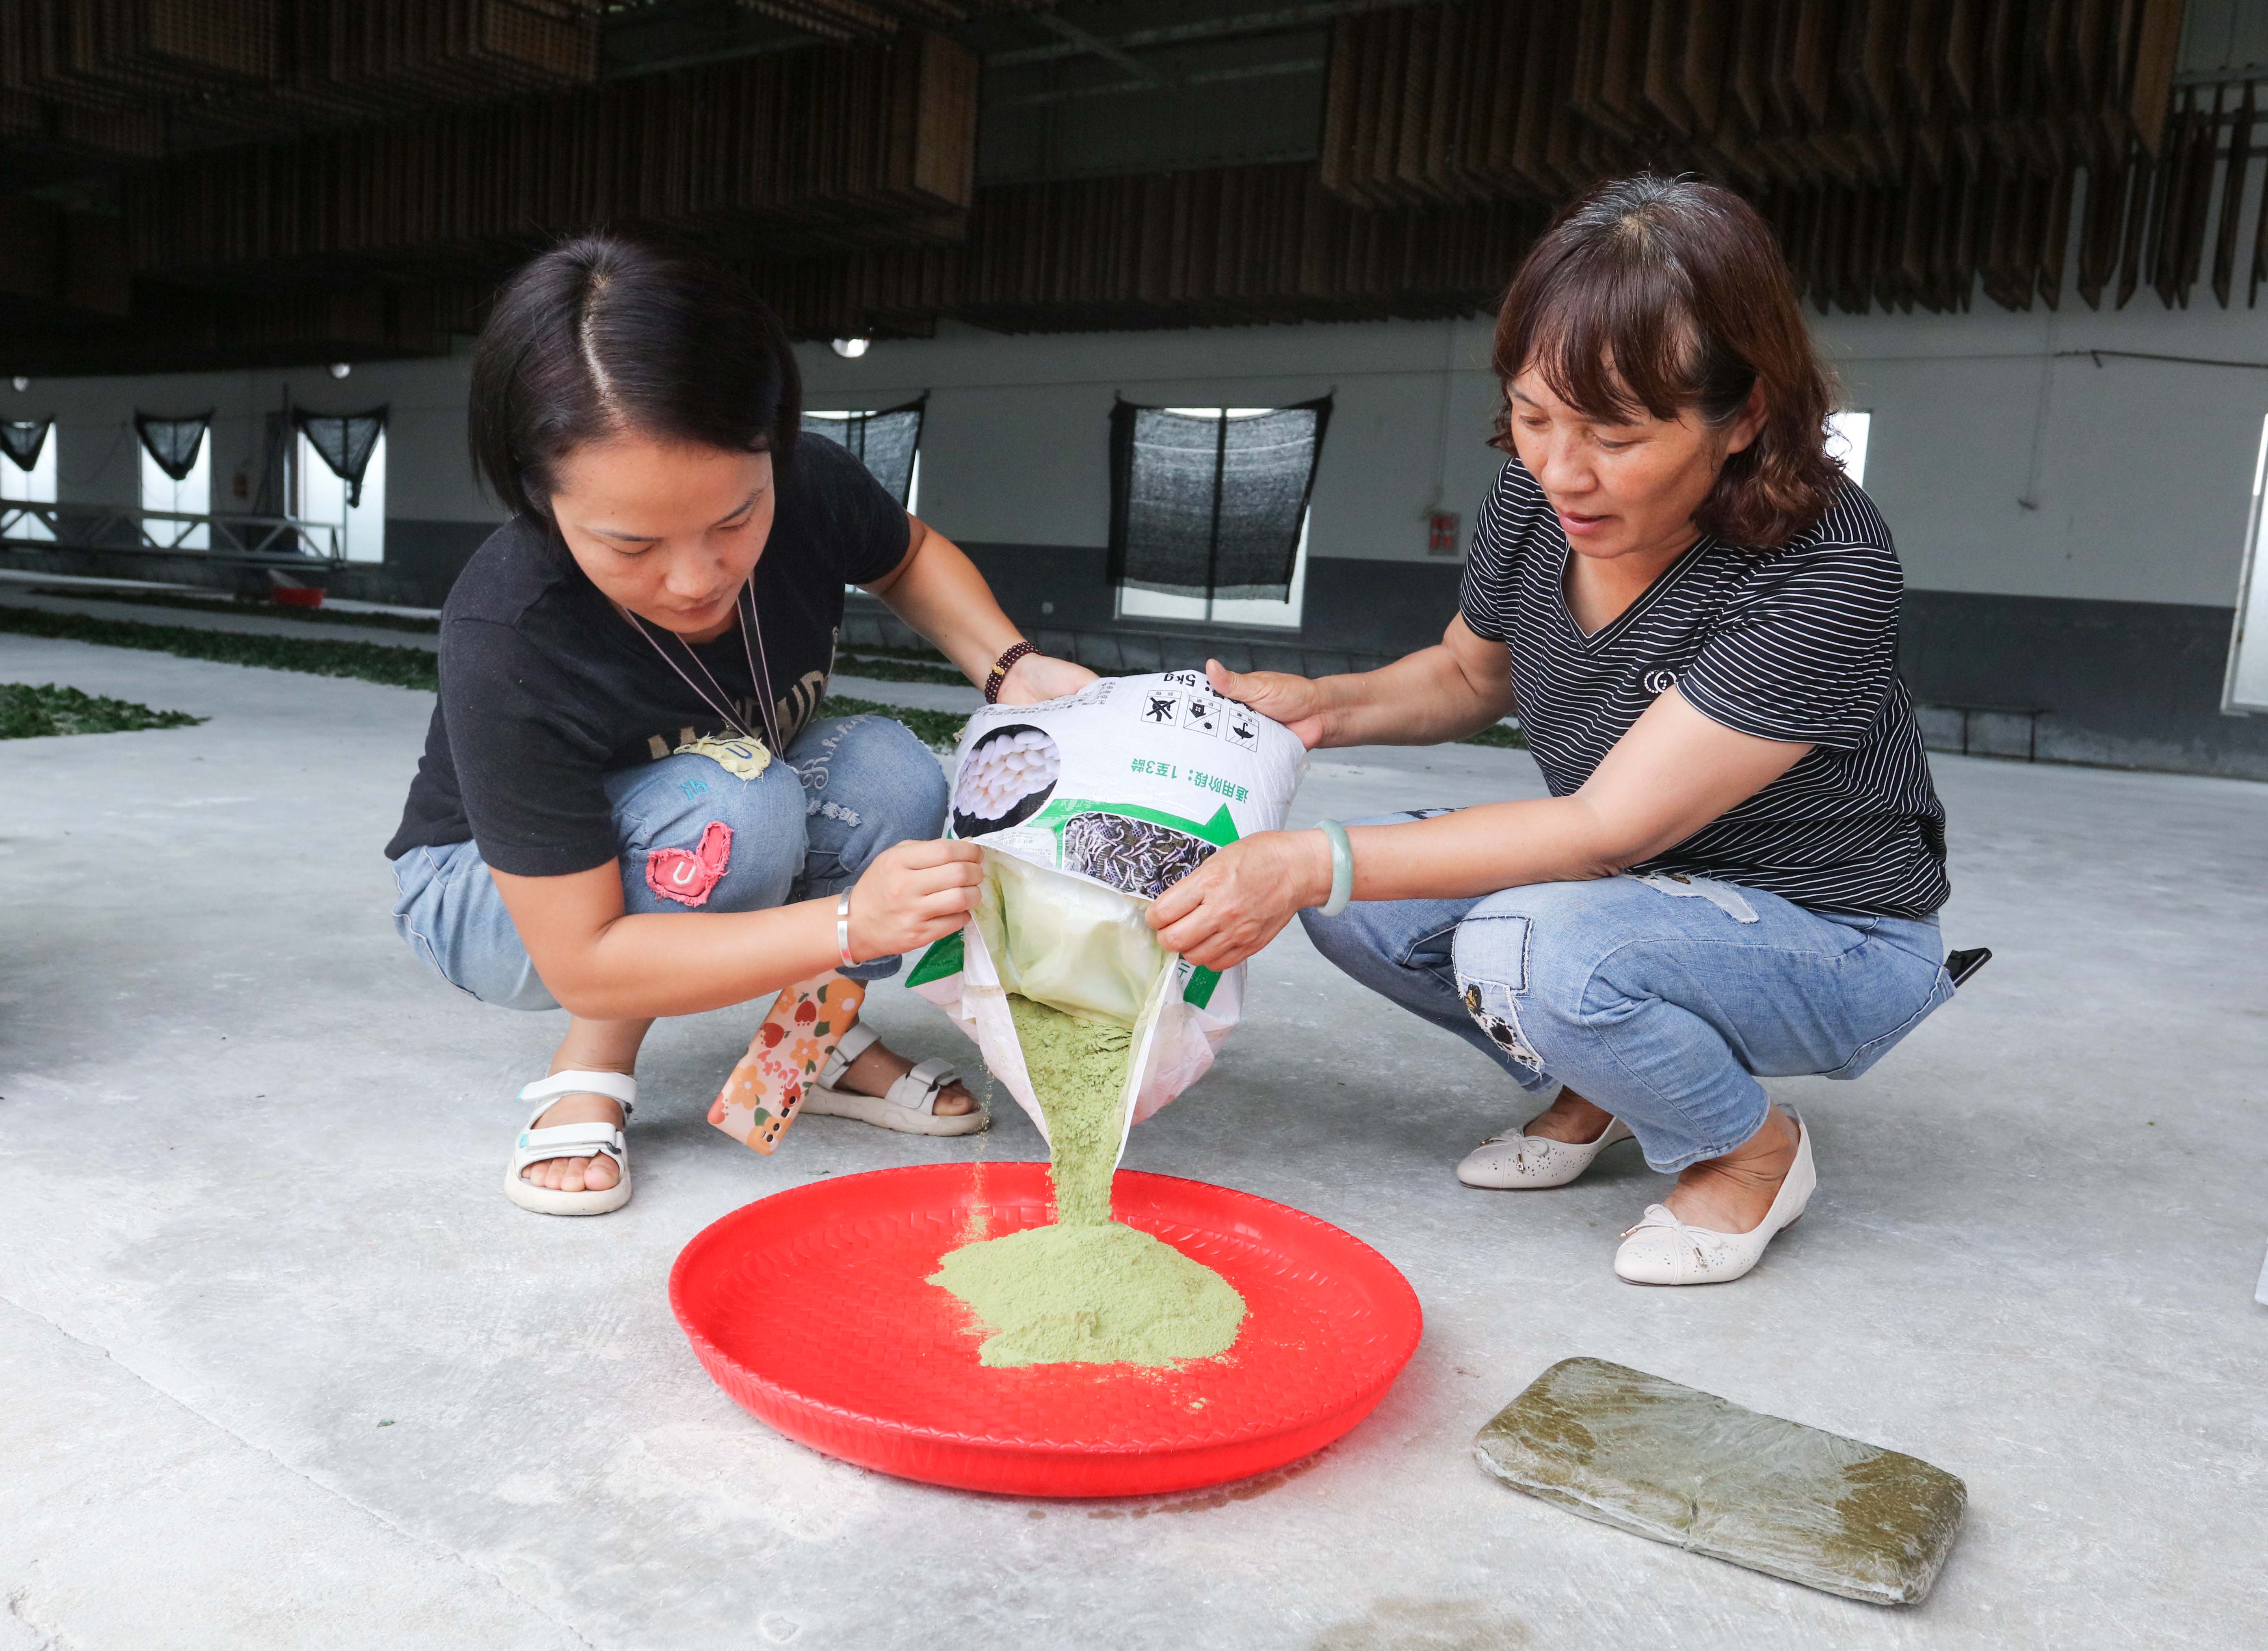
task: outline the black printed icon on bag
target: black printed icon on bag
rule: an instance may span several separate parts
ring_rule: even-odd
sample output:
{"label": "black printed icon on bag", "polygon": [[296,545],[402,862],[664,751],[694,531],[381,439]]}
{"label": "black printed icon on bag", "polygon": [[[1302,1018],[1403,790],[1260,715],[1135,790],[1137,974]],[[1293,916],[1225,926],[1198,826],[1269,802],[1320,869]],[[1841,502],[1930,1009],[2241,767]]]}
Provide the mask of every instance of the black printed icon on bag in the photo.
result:
{"label": "black printed icon on bag", "polygon": [[1230,741],[1241,748],[1256,748],[1258,737],[1257,721],[1251,713],[1240,708],[1230,711],[1227,719],[1226,733]]}
{"label": "black printed icon on bag", "polygon": [[1181,720],[1181,726],[1187,730],[1210,735],[1218,735],[1220,708],[1219,702],[1207,695],[1197,694],[1189,697]]}
{"label": "black printed icon on bag", "polygon": [[1176,712],[1181,696],[1175,694],[1153,692],[1148,695],[1145,719],[1150,722],[1171,726],[1176,719]]}

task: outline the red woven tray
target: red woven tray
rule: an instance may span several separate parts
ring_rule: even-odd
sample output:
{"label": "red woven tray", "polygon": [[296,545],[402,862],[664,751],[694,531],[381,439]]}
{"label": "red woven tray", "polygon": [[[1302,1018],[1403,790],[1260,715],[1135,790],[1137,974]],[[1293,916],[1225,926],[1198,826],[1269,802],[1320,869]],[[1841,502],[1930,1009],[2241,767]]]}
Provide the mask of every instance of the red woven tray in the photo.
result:
{"label": "red woven tray", "polygon": [[1415,1293],[1385,1257],[1338,1228],[1272,1201],[1193,1181],[1123,1170],[1114,1184],[1114,1214],[1221,1272],[1248,1306],[1238,1341],[1223,1357],[1169,1368],[1068,1364],[987,1369],[967,1309],[926,1279],[944,1253],[965,1241],[976,1203],[987,1208],[992,1237],[1045,1222],[1052,1211],[1044,1166],[1022,1162],[930,1166],[873,1172],[792,1189],[747,1205],[709,1227],[683,1249],[670,1277],[671,1304],[706,1370],[739,1404],[788,1436],[837,1457],[900,1477],[983,1492],[1059,1497],[1129,1495],[1183,1490],[1252,1475],[1292,1462],[1346,1434],[1379,1403],[1417,1346],[1423,1323]]}

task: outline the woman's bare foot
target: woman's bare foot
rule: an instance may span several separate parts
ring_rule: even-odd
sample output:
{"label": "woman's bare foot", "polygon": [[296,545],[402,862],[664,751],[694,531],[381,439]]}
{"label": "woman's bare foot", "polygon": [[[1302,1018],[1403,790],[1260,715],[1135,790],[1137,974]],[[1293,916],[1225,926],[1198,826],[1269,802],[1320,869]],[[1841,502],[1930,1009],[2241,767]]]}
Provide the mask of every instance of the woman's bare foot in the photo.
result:
{"label": "woman's bare foot", "polygon": [[[620,1168],[611,1157],[598,1153],[591,1157],[547,1159],[526,1167],[520,1179],[534,1186],[565,1192],[598,1191],[614,1188],[620,1180]],[[596,1122],[622,1126],[624,1116],[620,1103],[608,1097],[586,1092],[564,1095],[539,1117],[530,1128]]]}
{"label": "woman's bare foot", "polygon": [[1599,1139],[1614,1121],[1612,1116],[1572,1090],[1564,1087],[1550,1106],[1524,1124],[1523,1134],[1572,1145],[1588,1145]]}
{"label": "woman's bare foot", "polygon": [[1800,1138],[1796,1124],[1775,1104],[1769,1108],[1764,1124],[1749,1141],[1723,1156],[1689,1166],[1664,1203],[1679,1220],[1691,1226],[1722,1233],[1749,1233],[1763,1222],[1796,1158]]}
{"label": "woman's bare foot", "polygon": [[[865,1051],[847,1067],[835,1087],[860,1095],[878,1097],[886,1095],[891,1085],[909,1072],[915,1063],[878,1043]],[[963,1116],[977,1109],[978,1102],[964,1084],[957,1080],[939,1091],[934,1108],[935,1115],[942,1117]]]}

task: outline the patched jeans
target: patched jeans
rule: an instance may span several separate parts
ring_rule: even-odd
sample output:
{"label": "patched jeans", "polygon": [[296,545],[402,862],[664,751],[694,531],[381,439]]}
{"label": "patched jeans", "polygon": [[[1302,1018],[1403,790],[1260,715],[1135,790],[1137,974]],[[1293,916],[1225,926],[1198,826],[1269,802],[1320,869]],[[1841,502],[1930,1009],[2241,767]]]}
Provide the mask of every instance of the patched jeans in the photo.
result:
{"label": "patched jeans", "polygon": [[[852,884],[880,853],[902,840],[934,838],[942,833],[948,790],[936,756],[904,726],[879,716],[816,720],[755,780],[742,781],[705,755],[675,755],[612,774],[606,782],[618,837],[625,912],[747,911],[836,894]],[[412,849],[393,862],[397,889],[394,925],[416,954],[448,982],[486,1003],[518,1009],[549,1011],[559,1005],[539,978],[475,844]],[[890,955],[843,972],[863,981],[895,974],[901,960]]]}
{"label": "patched jeans", "polygon": [[[1472,899],[1355,903],[1335,918],[1307,910],[1301,919],[1314,945],[1346,974],[1489,1055],[1531,1093],[1562,1083],[1630,1125],[1652,1168],[1670,1173],[1738,1147],[1761,1128],[1769,1102],[1758,1076],[1858,1077],[1952,994],[1937,920],[1819,914],[1771,894],[1724,882],[1653,875],[1531,885]],[[1349,823],[1389,824],[1423,816],[1398,813]]]}

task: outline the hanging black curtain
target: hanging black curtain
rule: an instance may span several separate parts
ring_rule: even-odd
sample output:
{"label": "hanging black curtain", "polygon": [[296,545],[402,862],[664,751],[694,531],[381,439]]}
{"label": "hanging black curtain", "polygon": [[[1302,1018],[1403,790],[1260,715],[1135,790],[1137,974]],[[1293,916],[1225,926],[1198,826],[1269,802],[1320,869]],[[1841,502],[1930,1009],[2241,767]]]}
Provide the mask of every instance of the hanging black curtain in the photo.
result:
{"label": "hanging black curtain", "polygon": [[1287,597],[1320,448],[1333,402],[1327,397],[1248,416],[1197,416],[1120,402],[1113,408],[1110,570],[1113,583],[1172,594],[1282,601]]}
{"label": "hanging black curtain", "polygon": [[185,480],[194,468],[212,417],[210,409],[202,414],[170,417],[136,413],[135,425],[144,449],[166,474],[176,482]]}
{"label": "hanging black curtain", "polygon": [[362,414],[331,416],[294,409],[293,422],[328,468],[347,483],[349,507],[359,506],[364,479],[389,411],[390,403]]}
{"label": "hanging black curtain", "polygon": [[53,419],[0,421],[0,449],[18,468],[27,472],[34,468],[52,427]]}
{"label": "hanging black curtain", "polygon": [[926,400],[926,395],[912,402],[889,409],[854,413],[845,419],[804,414],[800,431],[817,434],[844,446],[863,461],[872,475],[903,506],[908,501]]}

